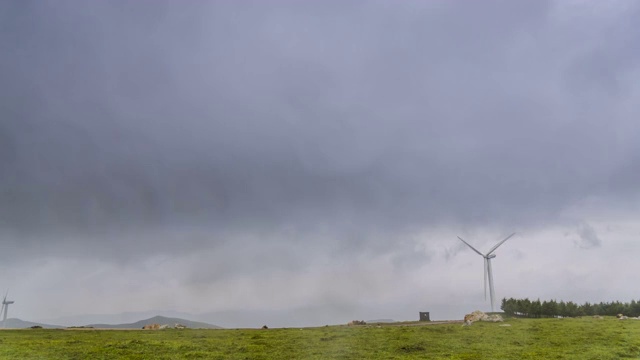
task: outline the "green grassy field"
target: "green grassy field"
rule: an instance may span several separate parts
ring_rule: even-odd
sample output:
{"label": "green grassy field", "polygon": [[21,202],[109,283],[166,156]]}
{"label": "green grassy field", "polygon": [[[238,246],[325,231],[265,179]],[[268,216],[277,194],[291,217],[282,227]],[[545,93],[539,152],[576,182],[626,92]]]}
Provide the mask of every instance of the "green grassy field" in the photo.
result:
{"label": "green grassy field", "polygon": [[412,359],[416,358],[445,359],[605,359],[640,358],[640,320],[629,320],[580,318],[576,319],[509,319],[502,323],[475,323],[467,328],[458,323],[422,326],[372,325],[352,327],[342,326],[257,330],[167,330],[153,331],[131,330],[0,330],[0,358],[5,359]]}

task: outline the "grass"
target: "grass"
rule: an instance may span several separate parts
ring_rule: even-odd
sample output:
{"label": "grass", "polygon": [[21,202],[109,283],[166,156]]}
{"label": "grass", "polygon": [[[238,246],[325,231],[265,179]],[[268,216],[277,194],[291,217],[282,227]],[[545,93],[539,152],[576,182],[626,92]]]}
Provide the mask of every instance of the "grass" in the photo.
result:
{"label": "grass", "polygon": [[0,330],[0,358],[5,359],[419,359],[607,359],[640,358],[640,320],[621,321],[614,318],[597,319],[584,318],[580,319],[510,319],[505,322],[510,327],[500,326],[504,323],[475,323],[467,328],[458,323],[422,326],[394,325],[371,325],[354,327],[338,326],[299,329],[177,330],[145,331],[131,330]]}

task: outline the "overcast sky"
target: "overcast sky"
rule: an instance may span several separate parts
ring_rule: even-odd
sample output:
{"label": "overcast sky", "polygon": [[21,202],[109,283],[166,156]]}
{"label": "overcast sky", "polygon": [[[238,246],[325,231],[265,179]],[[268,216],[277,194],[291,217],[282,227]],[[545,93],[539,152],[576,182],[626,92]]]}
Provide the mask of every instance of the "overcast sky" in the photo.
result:
{"label": "overcast sky", "polygon": [[[374,318],[415,319],[419,311],[430,311],[434,319],[462,318],[466,312],[490,309],[483,297],[483,259],[457,240],[457,234],[484,252],[513,231],[518,233],[498,249],[493,264],[497,297],[523,297],[594,302],[637,299],[640,223],[640,4],[629,1],[208,1],[15,1],[0,2],[0,289],[15,301],[8,316],[32,320],[78,315],[165,310],[208,315],[211,323],[218,312],[278,313],[277,325],[319,325]],[[238,316],[223,320],[225,326],[247,326],[263,319]]]}

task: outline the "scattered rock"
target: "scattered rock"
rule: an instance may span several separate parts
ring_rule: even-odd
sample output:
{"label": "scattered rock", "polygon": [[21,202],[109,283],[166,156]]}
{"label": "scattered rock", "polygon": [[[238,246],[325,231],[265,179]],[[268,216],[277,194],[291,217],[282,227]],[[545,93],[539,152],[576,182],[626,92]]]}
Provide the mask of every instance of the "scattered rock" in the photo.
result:
{"label": "scattered rock", "polygon": [[176,323],[174,327],[176,328],[174,329],[186,329],[187,327],[187,326],[182,324]]}
{"label": "scattered rock", "polygon": [[501,315],[497,314],[494,314],[490,315],[485,315],[482,319],[481,317],[481,321],[494,322],[502,322],[504,321]]}
{"label": "scattered rock", "polygon": [[464,318],[464,322],[463,326],[470,326],[473,322],[474,316],[471,314],[466,314]]}
{"label": "scattered rock", "polygon": [[470,326],[473,322],[478,321],[496,322],[500,322],[504,321],[501,315],[496,314],[488,315],[481,311],[477,310],[469,314],[465,315],[464,320],[464,326]]}
{"label": "scattered rock", "polygon": [[362,325],[366,325],[366,322],[364,321],[357,320],[353,320],[349,322],[348,325],[349,326]]}

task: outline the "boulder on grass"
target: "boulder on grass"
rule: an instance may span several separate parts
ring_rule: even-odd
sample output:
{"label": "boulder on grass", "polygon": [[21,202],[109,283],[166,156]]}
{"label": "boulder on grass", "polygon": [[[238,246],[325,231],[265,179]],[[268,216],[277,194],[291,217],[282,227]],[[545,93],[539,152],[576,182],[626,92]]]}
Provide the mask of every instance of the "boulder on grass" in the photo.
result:
{"label": "boulder on grass", "polygon": [[502,322],[504,321],[501,315],[497,314],[488,315],[482,311],[476,310],[470,314],[466,314],[464,318],[464,325],[468,326],[472,324],[473,322],[477,321],[498,322]]}

